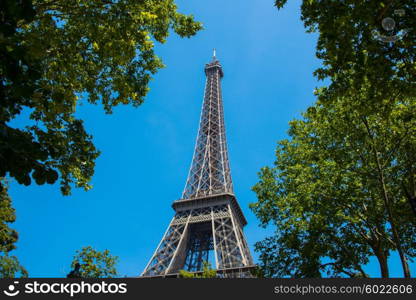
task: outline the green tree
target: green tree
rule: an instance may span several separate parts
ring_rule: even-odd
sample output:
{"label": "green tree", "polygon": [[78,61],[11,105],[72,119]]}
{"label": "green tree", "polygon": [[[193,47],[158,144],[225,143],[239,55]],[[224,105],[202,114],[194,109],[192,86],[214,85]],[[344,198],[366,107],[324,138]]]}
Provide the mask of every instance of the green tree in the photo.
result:
{"label": "green tree", "polygon": [[19,261],[18,261],[17,257],[13,256],[5,255],[1,254],[0,257],[0,278],[14,278],[19,277],[26,278],[28,277],[28,273],[26,269],[20,265]]}
{"label": "green tree", "polygon": [[18,238],[17,232],[9,227],[9,224],[15,222],[16,217],[15,215],[15,211],[11,205],[11,200],[7,193],[7,184],[4,179],[1,179],[2,183],[5,187],[0,193],[0,252],[7,253],[15,249],[15,243]]}
{"label": "green tree", "polygon": [[194,273],[183,270],[180,270],[179,275],[180,278],[215,278],[217,277],[217,273],[216,270],[212,269],[211,264],[208,262],[204,261],[203,264],[203,269],[201,273]]}
{"label": "green tree", "polygon": [[[416,55],[414,44],[416,37],[415,27],[416,23],[414,1],[410,0],[361,1],[353,0],[338,1],[326,0],[303,0],[301,8],[301,17],[308,32],[318,32],[318,39],[316,51],[317,57],[322,60],[322,67],[315,71],[315,75],[320,79],[329,78],[331,82],[329,89],[333,95],[343,96],[343,92],[350,89],[361,90],[363,85],[367,87],[360,100],[363,110],[374,111],[379,111],[380,104],[391,99],[415,97],[416,93],[415,84],[416,70],[414,66]],[[396,26],[392,33],[393,34],[400,30],[407,29],[406,36],[394,43],[385,43],[376,38],[375,32],[390,34],[382,28],[382,20],[387,17],[393,17],[396,22]],[[280,9],[284,6],[287,0],[275,0],[276,7]],[[399,16],[394,12],[400,8],[404,14]]]}
{"label": "green tree", "polygon": [[112,278],[117,276],[116,264],[119,258],[110,254],[109,250],[105,250],[101,252],[94,249],[90,246],[86,246],[88,247],[84,247],[79,251],[77,251],[71,264],[71,267],[74,271],[76,268],[78,274],[74,277],[87,278]]}
{"label": "green tree", "polygon": [[[414,30],[395,43],[384,43],[379,41],[373,33],[382,31],[382,18],[393,16],[395,9],[402,9],[406,12],[397,21],[397,29],[415,28],[414,3],[410,1],[355,1],[305,0],[302,4],[302,19],[309,32],[318,32],[317,55],[322,61],[322,67],[314,72],[319,79],[331,79],[328,87],[317,90],[318,103],[304,115],[305,120],[293,121],[290,131],[291,140],[281,142],[277,150],[276,168],[266,168],[261,171],[259,184],[254,188],[260,200],[252,207],[264,225],[273,222],[277,228],[276,235],[256,245],[269,275],[282,272],[286,275],[301,276],[316,276],[329,267],[333,276],[343,273],[352,276],[364,276],[361,266],[368,260],[369,255],[375,255],[379,260],[382,276],[388,277],[387,259],[391,250],[397,250],[400,256],[405,277],[411,277],[407,259],[414,257],[414,218],[411,214],[416,198],[415,121],[416,77],[415,60],[416,50],[412,45],[415,38]],[[282,267],[293,264],[296,274],[286,274]],[[274,3],[280,10],[287,1],[278,0]],[[331,251],[325,244],[331,244]]]}
{"label": "green tree", "polygon": [[[61,190],[66,195],[70,193],[71,186],[90,188],[89,182],[94,172],[94,162],[99,154],[92,141],[92,136],[85,131],[82,120],[75,118],[76,108],[81,102],[95,104],[101,103],[106,113],[111,113],[113,107],[121,104],[139,106],[149,90],[148,86],[151,76],[164,66],[154,52],[154,42],[164,43],[171,29],[181,37],[190,37],[202,28],[191,16],[180,14],[173,0],[148,0],[144,1],[126,0],[79,0],[75,1],[55,0],[4,0],[1,5],[1,15],[2,19],[0,45],[1,64],[0,117],[0,177],[11,176],[21,184],[30,185],[33,178],[37,184],[54,183],[60,178]],[[18,128],[10,126],[10,122],[23,113],[28,112],[27,126]]]}
{"label": "green tree", "polygon": [[15,215],[15,211],[11,205],[11,200],[7,192],[7,184],[4,179],[0,179],[4,187],[2,191],[0,191],[0,278],[27,277],[27,271],[19,264],[18,259],[14,256],[9,256],[9,252],[10,252],[16,248],[15,243],[17,242],[18,236],[17,232],[13,229],[9,227],[9,224],[14,222],[16,218]]}
{"label": "green tree", "polygon": [[[391,106],[404,99],[408,108],[413,107],[416,96],[416,70],[415,66],[416,50],[414,46],[416,35],[415,27],[416,23],[414,0],[362,1],[349,0],[345,1],[317,0],[305,0],[302,4],[302,19],[309,32],[315,32],[319,33],[316,54],[318,58],[322,60],[322,67],[315,71],[315,75],[320,79],[331,79],[331,84],[321,92],[323,103],[348,95],[354,99],[353,103],[350,108],[358,111],[363,116],[381,113],[390,114]],[[402,163],[408,165],[403,172],[405,178],[402,187],[412,209],[416,213],[416,178],[414,166],[414,155],[409,151],[400,155]],[[383,34],[394,34],[401,30],[407,30],[407,34],[401,39],[393,43],[382,42],[376,38],[375,31]],[[382,27],[382,20],[387,17],[393,17],[396,22],[396,26],[392,33],[386,32]],[[402,143],[408,143],[411,148],[414,144],[411,135],[407,135]],[[276,0],[275,5],[280,9],[284,6],[287,0]],[[403,121],[410,122],[413,115],[404,116]],[[396,10],[402,10],[404,14],[398,15]]]}
{"label": "green tree", "polygon": [[[347,275],[353,277],[366,275],[362,268],[368,261],[371,256],[376,256],[380,265],[380,270],[383,277],[389,277],[387,261],[390,251],[399,249],[394,240],[394,234],[391,229],[377,170],[377,162],[372,152],[372,137],[368,134],[366,126],[343,101],[333,106],[323,105],[319,102],[304,114],[304,119],[291,122],[289,133],[291,139],[280,141],[276,151],[276,159],[274,167],[263,168],[260,174],[260,181],[253,189],[257,194],[258,202],[250,205],[264,227],[271,223],[276,227],[276,235],[256,244],[266,276],[320,277],[322,273],[332,276]],[[397,182],[398,172],[394,163],[395,157],[390,157],[391,162],[383,161],[385,176],[389,178],[389,187],[392,191],[390,207],[395,214],[395,218],[401,238],[400,245],[408,257],[415,257],[414,244],[416,242],[414,220],[403,193],[396,193],[392,188],[401,189]],[[395,136],[395,144],[387,144],[385,138],[389,133],[391,126],[387,126],[389,122],[398,120],[397,113],[404,113],[399,105],[391,120],[385,120],[384,116],[368,119],[368,123],[379,125],[372,128],[378,137],[378,142],[384,142],[383,156],[386,157],[396,145],[401,136]]]}

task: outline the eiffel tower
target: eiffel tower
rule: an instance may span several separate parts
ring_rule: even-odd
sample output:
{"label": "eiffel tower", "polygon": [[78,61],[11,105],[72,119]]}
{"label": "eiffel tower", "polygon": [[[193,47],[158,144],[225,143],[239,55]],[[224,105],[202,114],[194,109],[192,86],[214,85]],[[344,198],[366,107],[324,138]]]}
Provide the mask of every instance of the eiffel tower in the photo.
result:
{"label": "eiffel tower", "polygon": [[253,261],[243,233],[243,228],[247,222],[234,194],[229,163],[225,132],[221,89],[222,67],[216,57],[214,49],[212,61],[205,66],[206,81],[204,97],[199,129],[193,158],[187,181],[181,199],[173,202],[172,206],[176,213],[170,223],[161,241],[142,274],[141,277],[177,277],[180,270],[184,270],[197,273],[202,271],[203,261],[212,262],[212,266],[217,270],[218,277],[251,277],[250,269],[254,267]]}

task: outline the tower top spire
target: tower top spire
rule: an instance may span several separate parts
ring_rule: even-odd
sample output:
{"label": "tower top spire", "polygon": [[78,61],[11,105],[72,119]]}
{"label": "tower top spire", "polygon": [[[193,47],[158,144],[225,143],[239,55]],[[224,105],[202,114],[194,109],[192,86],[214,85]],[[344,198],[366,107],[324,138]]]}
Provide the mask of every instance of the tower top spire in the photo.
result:
{"label": "tower top spire", "polygon": [[220,63],[216,58],[216,52],[214,48],[213,53],[213,60],[205,66],[206,81],[205,92],[198,134],[192,162],[185,188],[181,199],[184,200],[227,193],[233,195],[233,188],[229,163],[225,132],[223,109],[223,102],[221,92],[221,80],[223,73]]}
{"label": "tower top spire", "polygon": [[208,77],[210,73],[219,71],[220,78],[222,78],[224,75],[221,65],[219,61],[216,56],[216,50],[217,49],[213,48],[213,53],[212,60],[208,63],[205,66],[205,73]]}

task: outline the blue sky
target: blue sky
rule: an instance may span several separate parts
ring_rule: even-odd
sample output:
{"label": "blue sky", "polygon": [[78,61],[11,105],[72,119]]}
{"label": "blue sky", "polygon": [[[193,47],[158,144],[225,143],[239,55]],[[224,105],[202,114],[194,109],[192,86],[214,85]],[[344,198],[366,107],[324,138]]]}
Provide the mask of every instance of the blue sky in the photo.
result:
{"label": "blue sky", "polygon": [[[157,45],[157,52],[167,66],[156,75],[151,85],[151,90],[144,104],[140,108],[117,107],[112,115],[105,115],[101,107],[88,105],[79,106],[77,115],[84,119],[86,128],[94,137],[94,142],[103,153],[98,157],[92,191],[74,190],[72,196],[62,197],[57,185],[49,185],[24,187],[12,182],[10,191],[17,214],[17,220],[13,226],[19,233],[18,249],[14,253],[28,270],[31,277],[64,277],[70,270],[69,266],[75,251],[88,244],[99,250],[107,249],[121,258],[117,268],[121,276],[136,276],[140,274],[153,253],[173,215],[171,203],[180,198],[191,162],[201,109],[205,77],[203,67],[211,58],[213,48],[217,48],[217,56],[223,66],[225,75],[222,82],[227,138],[235,193],[248,221],[245,232],[250,247],[267,235],[268,231],[258,227],[258,222],[247,206],[257,200],[251,188],[257,181],[257,173],[261,167],[273,163],[276,141],[287,137],[288,122],[297,117],[314,101],[313,90],[319,84],[311,73],[320,65],[314,54],[316,35],[306,34],[300,19],[300,1],[291,0],[283,11],[275,10],[272,0],[230,0],[192,1],[176,0],[181,12],[194,14],[197,19],[203,22],[205,29],[190,39],[182,39],[172,35],[164,45]],[[392,276],[402,276],[399,260],[393,255],[390,266]],[[372,276],[379,276],[378,265],[373,261],[365,268]]]}

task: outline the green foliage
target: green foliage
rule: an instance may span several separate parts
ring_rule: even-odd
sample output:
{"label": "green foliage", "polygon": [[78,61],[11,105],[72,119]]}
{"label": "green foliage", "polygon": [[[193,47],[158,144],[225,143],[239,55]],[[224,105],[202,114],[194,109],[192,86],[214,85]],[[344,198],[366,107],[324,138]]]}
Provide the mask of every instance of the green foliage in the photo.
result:
{"label": "green foliage", "polygon": [[14,245],[18,238],[17,232],[9,227],[9,224],[14,222],[16,218],[15,215],[15,211],[11,205],[11,200],[7,192],[6,184],[5,180],[0,178],[0,181],[5,188],[0,192],[0,252],[7,253],[15,249],[15,245]]}
{"label": "green foliage", "polygon": [[[260,181],[253,189],[257,194],[258,202],[250,205],[264,227],[271,223],[276,227],[276,235],[256,244],[256,249],[261,252],[260,258],[267,276],[321,277],[322,272],[328,276],[366,276],[362,269],[371,256],[377,256],[382,268],[386,268],[386,261],[391,251],[402,247],[408,258],[414,258],[416,254],[414,247],[416,233],[415,220],[401,186],[406,180],[398,163],[398,150],[413,153],[405,144],[398,146],[398,142],[414,135],[416,126],[412,126],[403,131],[391,132],[391,123],[400,123],[398,116],[405,111],[399,104],[392,114],[395,118],[387,119],[382,115],[369,117],[365,119],[371,126],[371,136],[368,132],[363,120],[343,102],[332,105],[323,105],[319,102],[307,110],[303,120],[291,121],[289,133],[292,139],[280,141],[276,151],[276,159],[274,167],[263,168],[260,173]],[[389,203],[400,238],[399,244],[395,239],[383,194],[383,188],[380,184],[380,173],[373,151],[374,142],[384,146],[377,149],[377,157],[381,160],[382,170],[389,196]],[[384,270],[384,276],[388,276],[388,270]]]}
{"label": "green foliage", "polygon": [[204,261],[203,264],[203,269],[201,273],[200,274],[189,272],[184,270],[180,270],[179,275],[182,278],[215,278],[217,277],[217,273],[216,270],[212,269],[211,264],[208,262]]}
{"label": "green foliage", "polygon": [[[75,110],[82,101],[94,104],[101,103],[106,113],[111,113],[113,107],[121,104],[139,106],[149,90],[148,86],[151,76],[164,66],[154,52],[154,42],[164,43],[171,29],[182,37],[190,37],[202,28],[193,18],[179,13],[173,0],[152,0],[140,1],[130,0],[106,1],[84,0],[70,1],[4,0],[0,7],[2,20],[6,20],[1,26],[0,51],[2,80],[0,84],[0,177],[11,176],[21,184],[30,185],[33,178],[37,184],[53,183],[60,179],[62,193],[68,195],[73,185],[87,189],[94,170],[95,160],[99,154],[92,141],[92,136],[85,131],[82,120],[75,119]],[[28,127],[14,128],[7,124],[23,113],[29,113]]]}
{"label": "green foliage", "polygon": [[256,265],[255,267],[250,270],[250,272],[253,278],[266,278],[264,272],[263,268],[259,267],[261,266]]}
{"label": "green foliage", "polygon": [[[258,202],[250,205],[263,226],[272,225],[277,229],[274,235],[256,244],[265,276],[319,277],[323,275],[334,277],[341,276],[360,277],[367,276],[362,268],[372,255],[378,258],[382,277],[389,277],[387,260],[392,250],[399,252],[405,277],[411,276],[407,261],[415,257],[416,220],[410,204],[416,199],[416,70],[415,63],[416,49],[412,44],[415,39],[414,30],[398,42],[388,44],[379,42],[373,35],[374,30],[381,30],[381,19],[393,14],[394,9],[403,8],[407,12],[397,24],[402,28],[415,28],[414,3],[410,1],[389,1],[385,3],[378,1],[354,1],[304,0],[302,4],[302,19],[309,32],[318,31],[317,57],[322,60],[322,67],[314,72],[319,79],[330,79],[330,85],[316,90],[317,103],[308,109],[301,120],[295,120],[290,123],[289,140],[280,141],[277,147],[275,166],[263,168],[260,173],[260,181],[253,189],[257,194]],[[280,10],[287,1],[276,1],[276,5]]]}
{"label": "green foliage", "polygon": [[6,255],[0,255],[0,278],[15,278],[19,277],[26,278],[28,277],[28,273],[25,268],[24,268],[19,264],[18,259],[14,256],[10,256]]}
{"label": "green foliage", "polygon": [[110,254],[109,250],[105,250],[102,252],[95,250],[90,246],[88,246],[81,249],[81,251],[77,251],[71,264],[71,268],[75,269],[77,264],[79,267],[79,274],[78,274],[80,278],[112,278],[117,276],[116,265],[119,258]]}
{"label": "green foliage", "polygon": [[[308,31],[319,33],[316,52],[317,57],[322,60],[322,67],[315,71],[315,75],[320,79],[331,79],[331,87],[325,91],[331,95],[330,100],[354,91],[361,93],[358,102],[360,111],[369,113],[382,110],[384,105],[396,98],[411,98],[416,96],[416,68],[414,67],[416,55],[414,44],[416,37],[416,20],[413,0],[389,1],[358,1],[352,0],[342,1],[320,0],[304,0],[301,7],[302,19]],[[381,20],[386,17],[393,17],[396,21],[397,30],[404,29],[411,29],[404,38],[394,43],[382,43],[373,36],[375,31],[384,33]],[[280,8],[284,6],[287,0],[276,0],[275,5]],[[405,12],[404,16],[398,16],[393,13],[397,9],[403,9]]]}
{"label": "green foliage", "polygon": [[15,211],[11,205],[11,200],[7,192],[7,182],[3,179],[0,178],[0,181],[4,187],[0,192],[0,278],[28,277],[27,271],[19,264],[18,259],[14,256],[9,256],[9,252],[16,248],[15,243],[17,242],[18,236],[17,232],[9,227],[9,224],[15,222]]}

